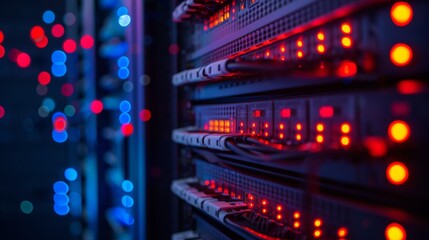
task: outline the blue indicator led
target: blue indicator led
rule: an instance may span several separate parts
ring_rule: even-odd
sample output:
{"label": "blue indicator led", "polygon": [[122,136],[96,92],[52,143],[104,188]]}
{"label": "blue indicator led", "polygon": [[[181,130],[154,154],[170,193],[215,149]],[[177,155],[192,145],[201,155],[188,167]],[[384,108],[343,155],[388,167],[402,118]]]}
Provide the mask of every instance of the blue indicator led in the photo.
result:
{"label": "blue indicator led", "polygon": [[56,214],[63,216],[68,214],[70,210],[69,206],[67,205],[63,205],[65,206],[54,204],[54,210]]}
{"label": "blue indicator led", "polygon": [[122,67],[118,70],[118,76],[120,79],[124,79],[128,78],[129,74],[129,72],[128,68]]}
{"label": "blue indicator led", "polygon": [[124,180],[122,183],[122,187],[123,191],[127,192],[131,192],[132,191],[134,187],[132,182],[128,180]]}
{"label": "blue indicator led", "polygon": [[59,206],[64,206],[68,205],[69,201],[70,201],[68,196],[66,194],[62,193],[55,193],[53,199],[54,199],[54,203]]}
{"label": "blue indicator led", "polygon": [[52,133],[52,137],[55,142],[62,143],[66,141],[68,137],[68,135],[67,131],[61,131],[61,132],[53,130]]}
{"label": "blue indicator led", "polygon": [[127,113],[121,113],[119,117],[119,122],[122,124],[127,124],[131,122],[131,118],[129,114]]}
{"label": "blue indicator led", "polygon": [[65,178],[70,181],[74,181],[76,180],[78,175],[77,171],[73,168],[67,168],[64,173]]}
{"label": "blue indicator led", "polygon": [[60,50],[57,50],[53,52],[51,56],[52,63],[65,63],[67,59],[67,57],[65,53],[66,52],[64,52]]}
{"label": "blue indicator led", "polygon": [[58,63],[54,63],[51,68],[51,71],[53,75],[57,77],[61,77],[65,75],[67,71],[67,68],[65,64],[61,63],[57,64]]}
{"label": "blue indicator led", "polygon": [[122,204],[123,206],[128,208],[132,207],[134,203],[134,199],[130,196],[128,195],[124,195],[121,199]]}
{"label": "blue indicator led", "polygon": [[48,10],[43,13],[43,17],[42,17],[44,22],[47,24],[50,24],[54,22],[55,20],[55,16],[54,12],[50,11],[52,10]]}
{"label": "blue indicator led", "polygon": [[55,193],[60,193],[65,194],[69,191],[69,187],[66,182],[60,181],[58,181],[54,183],[53,188]]}
{"label": "blue indicator led", "polygon": [[123,112],[129,112],[131,109],[131,105],[129,101],[125,100],[121,101],[121,102],[119,106],[120,111]]}
{"label": "blue indicator led", "polygon": [[120,17],[120,16],[128,14],[129,11],[128,10],[126,7],[122,7],[118,8],[117,12],[117,16]]}
{"label": "blue indicator led", "polygon": [[129,58],[125,56],[120,57],[117,61],[117,63],[118,67],[128,67],[129,65]]}

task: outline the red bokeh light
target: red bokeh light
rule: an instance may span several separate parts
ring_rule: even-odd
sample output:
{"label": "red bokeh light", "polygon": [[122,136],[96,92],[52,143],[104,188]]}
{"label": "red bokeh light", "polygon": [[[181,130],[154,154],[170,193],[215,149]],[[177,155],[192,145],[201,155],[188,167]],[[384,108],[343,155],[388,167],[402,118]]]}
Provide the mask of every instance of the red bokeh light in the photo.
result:
{"label": "red bokeh light", "polygon": [[1,44],[0,47],[0,58],[3,58],[5,54],[5,50],[3,46]]}
{"label": "red bokeh light", "polygon": [[337,70],[337,75],[340,77],[351,77],[357,74],[357,66],[355,62],[347,60],[341,62]]}
{"label": "red bokeh light", "polygon": [[82,48],[87,49],[92,48],[94,44],[94,40],[92,36],[88,35],[84,35],[84,37],[83,35],[80,41],[80,45],[81,43]]}
{"label": "red bokeh light", "polygon": [[133,133],[134,129],[133,125],[130,123],[126,124],[123,124],[121,127],[121,131],[124,136],[129,136]]}
{"label": "red bokeh light", "polygon": [[71,53],[75,52],[77,46],[75,41],[72,39],[68,39],[64,41],[63,46],[63,50],[67,53]]}
{"label": "red bokeh light", "polygon": [[19,66],[23,68],[25,68],[29,66],[31,62],[30,56],[26,53],[22,52],[23,53],[19,53],[16,60],[18,65]]}
{"label": "red bokeh light", "polygon": [[319,112],[319,116],[323,118],[330,118],[334,116],[334,107],[332,106],[322,106],[321,108],[320,106]]}
{"label": "red bokeh light", "polygon": [[90,105],[90,109],[93,113],[97,114],[101,113],[101,112],[103,109],[103,103],[99,100],[93,100]]}
{"label": "red bokeh light", "polygon": [[42,85],[48,85],[50,82],[51,81],[51,77],[49,73],[45,71],[43,71],[39,73],[38,78],[38,82]]}
{"label": "red bokeh light", "polygon": [[4,117],[5,115],[5,111],[4,107],[0,105],[0,119]]}
{"label": "red bokeh light", "polygon": [[169,47],[169,53],[172,55],[177,55],[179,53],[180,49],[178,45],[179,44],[171,44]]}
{"label": "red bokeh light", "polygon": [[17,60],[17,58],[20,53],[20,51],[16,49],[12,49],[10,50],[9,51],[8,55],[9,59],[13,62],[16,62]]}
{"label": "red bokeh light", "polygon": [[53,126],[55,131],[60,132],[64,132],[62,131],[66,130],[67,126],[67,120],[63,117],[57,117],[54,121]]}
{"label": "red bokeh light", "polygon": [[366,137],[364,140],[364,145],[367,149],[370,156],[375,157],[381,157],[386,155],[388,150],[386,140],[380,137]]}
{"label": "red bokeh light", "polygon": [[34,26],[31,30],[30,33],[30,37],[31,35],[32,40],[36,42],[41,40],[45,35],[45,33],[42,27],[38,26]]}
{"label": "red bokeh light", "polygon": [[51,33],[54,37],[59,38],[63,36],[64,34],[64,27],[60,24],[55,24],[51,29]]}
{"label": "red bokeh light", "polygon": [[2,31],[0,31],[0,43],[2,43],[4,39],[4,35]]}
{"label": "red bokeh light", "polygon": [[47,46],[49,41],[48,42],[48,38],[45,36],[43,36],[40,40],[36,41],[35,42],[36,47],[41,48],[43,48]]}
{"label": "red bokeh light", "polygon": [[420,93],[424,91],[424,85],[422,82],[415,80],[401,80],[397,85],[397,90],[400,94],[407,95]]}
{"label": "red bokeh light", "polygon": [[69,83],[65,83],[61,88],[61,92],[64,96],[68,97],[72,95],[74,91],[74,89],[73,85]]}
{"label": "red bokeh light", "polygon": [[149,110],[145,109],[144,109],[140,111],[139,116],[141,120],[142,121],[146,122],[150,120],[151,118],[151,112]]}

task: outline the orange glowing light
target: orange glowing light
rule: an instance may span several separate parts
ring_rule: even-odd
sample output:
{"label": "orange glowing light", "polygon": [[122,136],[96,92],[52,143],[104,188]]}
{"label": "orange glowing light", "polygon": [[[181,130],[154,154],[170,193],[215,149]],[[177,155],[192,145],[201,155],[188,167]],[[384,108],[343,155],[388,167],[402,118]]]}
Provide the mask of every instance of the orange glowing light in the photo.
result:
{"label": "orange glowing light", "polygon": [[280,49],[282,53],[284,53],[286,49],[285,48],[283,45]]}
{"label": "orange glowing light", "polygon": [[256,123],[252,123],[252,127],[256,127]]}
{"label": "orange glowing light", "polygon": [[295,219],[299,219],[301,215],[300,212],[296,211],[297,212],[294,212],[293,216]]}
{"label": "orange glowing light", "polygon": [[340,142],[341,140],[341,145],[345,146],[349,146],[350,144],[350,138],[346,136],[342,136]]}
{"label": "orange glowing light", "polygon": [[283,139],[284,138],[284,134],[282,133],[280,133],[279,136],[280,139]]}
{"label": "orange glowing light", "polygon": [[267,132],[264,133],[265,137],[268,137],[269,133]]}
{"label": "orange glowing light", "polygon": [[281,220],[282,219],[282,215],[281,214],[277,214],[276,216],[277,220]]}
{"label": "orange glowing light", "polygon": [[314,226],[316,227],[320,227],[322,224],[322,220],[320,219],[316,219],[314,222]]}
{"label": "orange glowing light", "polygon": [[244,130],[240,130],[240,134],[244,134]]}
{"label": "orange glowing light", "polygon": [[317,238],[321,237],[322,233],[322,231],[320,230],[315,230],[313,235],[314,235],[315,238]]}
{"label": "orange glowing light", "polygon": [[263,208],[262,211],[263,214],[266,214],[267,213],[267,209],[265,208]]}
{"label": "orange glowing light", "polygon": [[296,44],[297,44],[298,47],[302,47],[303,45],[303,44],[302,40],[298,40]]}
{"label": "orange glowing light", "polygon": [[387,240],[405,240],[406,238],[406,232],[405,230],[400,224],[396,223],[390,223],[386,228],[385,232],[385,236]]}
{"label": "orange glowing light", "polygon": [[242,122],[240,122],[240,127],[243,127],[244,125],[244,123]]}
{"label": "orange glowing light", "polygon": [[350,124],[346,123],[343,123],[341,126],[341,132],[345,134],[346,134],[350,133],[351,129],[351,128]]}
{"label": "orange glowing light", "polygon": [[265,206],[266,204],[267,206],[267,201],[266,200],[262,200],[261,203],[261,204]]}
{"label": "orange glowing light", "polygon": [[344,227],[342,227],[338,229],[337,234],[339,238],[343,238],[347,236],[348,232],[348,229]]}
{"label": "orange glowing light", "polygon": [[266,122],[264,125],[265,128],[268,128],[269,126],[268,122],[267,124]]}
{"label": "orange glowing light", "polygon": [[317,131],[319,132],[323,132],[324,130],[324,125],[322,123],[318,123],[316,126]]}
{"label": "orange glowing light", "polygon": [[392,184],[399,185],[404,183],[408,179],[409,173],[408,169],[407,168],[403,163],[399,162],[393,162],[387,167],[386,174],[387,178]]}
{"label": "orange glowing light", "polygon": [[321,135],[317,135],[316,140],[318,143],[323,143],[324,139],[325,138]]}
{"label": "orange glowing light", "polygon": [[396,2],[392,7],[390,13],[391,18],[394,24],[398,26],[404,26],[408,25],[411,21],[413,16],[413,10],[411,6],[408,3],[404,2]]}
{"label": "orange glowing light", "polygon": [[279,129],[282,130],[284,129],[284,124],[279,124]]}
{"label": "orange glowing light", "polygon": [[277,209],[276,207],[277,211],[282,211],[282,209],[283,209],[281,205],[277,205]]}
{"label": "orange glowing light", "polygon": [[296,134],[296,140],[299,141],[302,139],[302,135],[300,134]]}
{"label": "orange glowing light", "polygon": [[268,50],[265,55],[268,57],[270,56],[270,52]]}
{"label": "orange glowing light", "polygon": [[339,66],[337,70],[337,75],[340,77],[351,77],[357,74],[357,66],[355,62],[349,60],[345,60],[341,62],[340,62]]}
{"label": "orange glowing light", "polygon": [[300,58],[304,57],[303,56],[303,52],[302,51],[298,51],[297,53],[297,57]]}
{"label": "orange glowing light", "polygon": [[398,43],[391,48],[390,53],[390,59],[393,64],[399,67],[405,66],[409,64],[412,60],[413,54],[411,47],[403,43]]}
{"label": "orange glowing light", "polygon": [[395,120],[397,121],[394,121],[389,125],[388,130],[389,138],[393,141],[399,143],[401,143],[405,141],[409,138],[410,134],[410,129],[409,125],[405,122],[400,120]]}
{"label": "orange glowing light", "polygon": [[341,39],[341,43],[344,48],[350,48],[352,45],[352,39],[349,37],[344,37]]}
{"label": "orange glowing light", "polygon": [[349,23],[343,23],[341,26],[341,31],[346,34],[350,34],[352,31],[352,29]]}
{"label": "orange glowing light", "polygon": [[317,47],[317,51],[320,53],[324,53],[325,52],[325,48],[323,44],[319,44]]}
{"label": "orange glowing light", "polygon": [[300,222],[299,221],[295,221],[293,225],[294,228],[299,228],[300,226]]}
{"label": "orange glowing light", "polygon": [[296,125],[296,130],[300,131],[302,128],[302,124],[298,123]]}
{"label": "orange glowing light", "polygon": [[323,41],[325,39],[325,35],[321,32],[320,31],[317,35],[317,39],[321,41]]}
{"label": "orange glowing light", "polygon": [[253,208],[254,207],[254,203],[250,203],[249,206],[249,208]]}

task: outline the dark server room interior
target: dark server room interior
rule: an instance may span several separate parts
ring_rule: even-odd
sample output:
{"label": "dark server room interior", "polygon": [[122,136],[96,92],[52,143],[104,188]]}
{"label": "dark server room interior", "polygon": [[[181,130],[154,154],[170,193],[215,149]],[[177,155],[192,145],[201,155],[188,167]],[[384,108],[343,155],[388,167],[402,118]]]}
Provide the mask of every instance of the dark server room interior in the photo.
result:
{"label": "dark server room interior", "polygon": [[95,0],[0,1],[0,239],[128,240],[161,239],[181,240],[244,239],[331,240],[427,240],[429,224],[428,160],[429,124],[429,45],[428,19],[429,0]]}

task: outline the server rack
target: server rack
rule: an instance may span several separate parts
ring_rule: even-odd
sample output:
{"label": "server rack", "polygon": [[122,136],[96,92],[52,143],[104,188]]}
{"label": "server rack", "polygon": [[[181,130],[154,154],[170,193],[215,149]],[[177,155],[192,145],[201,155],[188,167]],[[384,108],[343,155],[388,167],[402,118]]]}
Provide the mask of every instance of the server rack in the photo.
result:
{"label": "server rack", "polygon": [[429,7],[426,1],[376,1],[354,0],[325,1],[255,0],[189,0],[173,2],[172,20],[177,24],[178,53],[176,58],[178,70],[172,77],[172,83],[177,89],[177,127],[172,133],[172,140],[180,145],[176,160],[179,164],[177,179],[171,183],[171,190],[179,199],[177,233],[172,235],[173,239],[425,239],[425,226],[428,221],[427,194],[425,190],[426,176],[425,145],[428,137],[426,123],[429,115],[424,103],[428,100],[426,59],[429,49],[425,46],[428,36],[425,30],[425,12]]}

